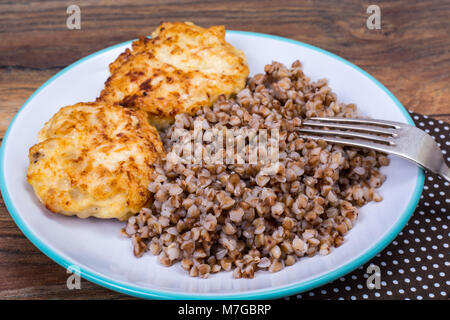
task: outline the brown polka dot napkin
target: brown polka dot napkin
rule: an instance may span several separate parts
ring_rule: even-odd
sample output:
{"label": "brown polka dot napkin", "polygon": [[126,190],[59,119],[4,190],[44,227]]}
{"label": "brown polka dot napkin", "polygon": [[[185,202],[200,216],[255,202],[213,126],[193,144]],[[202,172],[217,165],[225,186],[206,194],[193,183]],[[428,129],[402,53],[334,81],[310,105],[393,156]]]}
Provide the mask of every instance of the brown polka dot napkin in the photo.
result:
{"label": "brown polka dot napkin", "polygon": [[[358,300],[363,299],[409,299],[413,300],[438,299],[449,299],[450,277],[449,246],[450,235],[448,227],[450,216],[450,184],[440,177],[426,171],[424,189],[417,208],[406,226],[393,242],[373,259],[353,272],[331,283],[307,292],[284,298],[289,300],[306,299]],[[411,112],[412,117],[417,126],[433,136],[440,147],[448,164],[450,164],[450,124]],[[380,289],[369,289],[367,285],[367,279],[373,275],[373,271],[366,273],[368,267],[373,264],[380,268]]]}

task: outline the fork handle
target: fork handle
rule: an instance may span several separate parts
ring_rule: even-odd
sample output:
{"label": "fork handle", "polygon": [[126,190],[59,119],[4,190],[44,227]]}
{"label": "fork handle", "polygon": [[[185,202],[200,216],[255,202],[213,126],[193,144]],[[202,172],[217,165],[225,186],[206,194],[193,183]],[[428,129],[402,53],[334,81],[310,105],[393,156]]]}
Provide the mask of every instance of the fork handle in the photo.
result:
{"label": "fork handle", "polygon": [[447,163],[443,162],[440,169],[438,173],[448,181],[450,182],[450,168],[445,164]]}

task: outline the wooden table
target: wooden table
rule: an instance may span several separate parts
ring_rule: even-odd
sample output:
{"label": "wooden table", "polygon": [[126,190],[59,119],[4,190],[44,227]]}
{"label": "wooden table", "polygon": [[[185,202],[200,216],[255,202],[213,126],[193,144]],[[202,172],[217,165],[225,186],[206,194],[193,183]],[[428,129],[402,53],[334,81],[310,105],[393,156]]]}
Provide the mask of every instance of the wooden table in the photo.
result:
{"label": "wooden table", "polygon": [[[113,1],[73,1],[81,7],[81,30],[67,30],[66,23],[68,2],[44,1],[10,1],[0,2],[0,140],[13,116],[30,95],[50,77],[69,64],[85,56],[108,46],[148,34],[162,21],[192,21],[203,26],[223,24],[229,29],[242,30],[279,35],[308,43],[330,51],[354,63],[367,71],[383,83],[408,109],[446,121],[450,121],[450,22],[450,2],[443,0],[426,0],[418,2],[402,1],[366,1],[332,0],[312,1],[276,0],[189,1],[184,4],[180,1],[155,0]],[[82,290],[68,290],[66,286],[67,272],[35,248],[19,230],[10,217],[4,204],[0,197],[0,298],[15,299],[40,299],[44,298],[71,299],[126,299],[126,296],[82,280]],[[367,6],[376,2],[381,7],[381,30],[369,30],[366,26]]]}

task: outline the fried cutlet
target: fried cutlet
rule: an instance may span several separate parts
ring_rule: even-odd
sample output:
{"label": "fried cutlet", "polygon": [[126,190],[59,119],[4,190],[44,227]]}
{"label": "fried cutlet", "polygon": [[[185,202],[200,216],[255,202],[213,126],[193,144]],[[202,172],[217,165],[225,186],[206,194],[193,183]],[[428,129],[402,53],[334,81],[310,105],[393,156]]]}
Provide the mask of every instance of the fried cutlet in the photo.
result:
{"label": "fried cutlet", "polygon": [[249,70],[244,53],[225,41],[225,26],[213,26],[209,28],[203,28],[188,22],[184,23],[179,22],[171,23],[167,22],[160,25],[150,38],[143,37],[133,42],[131,50],[127,48],[110,66],[110,75],[98,100],[131,108],[143,110],[148,113],[150,122],[159,128],[164,128],[173,121],[175,115],[179,113],[193,113],[203,106],[210,106],[222,94],[228,96],[241,90],[245,85]]}
{"label": "fried cutlet", "polygon": [[60,109],[45,125],[38,135],[38,143],[29,150],[29,164],[27,178],[41,202],[52,212],[68,215],[76,215],[81,218],[93,216],[99,218],[116,218],[124,221],[131,215],[137,213],[149,201],[149,193],[147,189],[154,164],[163,153],[163,147],[156,129],[148,124],[146,112],[129,109],[100,102],[94,103],[80,103]]}

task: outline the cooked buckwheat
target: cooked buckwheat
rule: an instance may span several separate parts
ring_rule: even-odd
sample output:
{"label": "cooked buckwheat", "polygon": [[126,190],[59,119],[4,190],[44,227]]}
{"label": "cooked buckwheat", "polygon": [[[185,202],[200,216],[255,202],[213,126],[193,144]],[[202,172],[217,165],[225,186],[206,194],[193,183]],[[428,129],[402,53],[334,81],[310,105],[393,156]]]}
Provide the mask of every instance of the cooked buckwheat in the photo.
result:
{"label": "cooked buckwheat", "polygon": [[[301,139],[296,131],[305,118],[316,116],[356,117],[356,105],[339,103],[324,79],[312,83],[303,73],[300,62],[296,60],[289,69],[277,62],[265,66],[264,73],[249,78],[245,89],[229,100],[222,97],[210,108],[204,108],[195,115],[180,114],[176,116],[175,123],[161,135],[168,155],[163,163],[155,167],[153,182],[148,186],[155,199],[152,204],[130,219],[122,232],[132,238],[135,256],[141,256],[146,250],[158,256],[161,263],[167,267],[178,261],[191,276],[207,277],[211,273],[233,270],[232,276],[252,278],[257,270],[275,272],[292,265],[303,256],[324,255],[342,244],[344,235],[351,229],[358,215],[358,208],[370,201],[382,201],[376,190],[385,180],[378,167],[388,165],[389,160],[385,155],[372,151]],[[195,151],[204,154],[203,163],[178,163],[171,161],[171,151],[179,152],[187,141],[172,138],[176,129],[184,129],[193,134],[195,120],[200,120],[204,129],[215,129],[222,133],[223,129],[239,128],[243,130],[279,128],[279,162],[271,174],[262,162],[250,163],[231,153],[219,154],[220,157],[231,157],[234,163],[212,164],[206,160],[216,156],[208,152],[212,146],[205,144]],[[268,137],[268,145],[274,145],[273,137]],[[245,146],[247,152],[252,149]]]}

